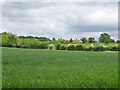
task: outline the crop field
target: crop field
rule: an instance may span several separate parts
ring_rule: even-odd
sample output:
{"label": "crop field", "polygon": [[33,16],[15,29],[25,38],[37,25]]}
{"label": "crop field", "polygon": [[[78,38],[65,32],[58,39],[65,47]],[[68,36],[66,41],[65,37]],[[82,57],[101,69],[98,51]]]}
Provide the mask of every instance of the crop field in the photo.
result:
{"label": "crop field", "polygon": [[2,84],[3,88],[117,88],[118,86],[118,53],[116,52],[102,52],[82,51],[77,51],[51,50],[31,49],[27,49],[7,48],[2,48],[2,76],[3,74],[2,80]]}

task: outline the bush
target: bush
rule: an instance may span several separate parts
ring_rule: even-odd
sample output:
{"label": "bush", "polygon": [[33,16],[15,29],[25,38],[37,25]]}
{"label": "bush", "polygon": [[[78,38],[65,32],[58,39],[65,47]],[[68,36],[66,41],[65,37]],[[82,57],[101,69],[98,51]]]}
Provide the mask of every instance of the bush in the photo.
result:
{"label": "bush", "polygon": [[16,44],[13,44],[10,46],[15,47],[16,47]]}
{"label": "bush", "polygon": [[[23,45],[19,46],[22,48],[26,48],[39,49],[48,49],[48,43],[44,43],[42,42],[40,43],[32,43],[28,45]],[[19,47],[18,45],[17,47]]]}
{"label": "bush", "polygon": [[60,50],[61,46],[61,44],[57,44],[56,46],[56,50]]}
{"label": "bush", "polygon": [[77,44],[76,46],[76,50],[79,51],[80,50],[84,50],[84,46],[80,44]]}
{"label": "bush", "polygon": [[67,48],[67,46],[65,45],[61,45],[61,50],[66,50]]}
{"label": "bush", "polygon": [[95,46],[93,49],[93,51],[104,51],[104,47],[102,46]]}
{"label": "bush", "polygon": [[28,48],[28,46],[26,45],[21,45],[20,48]]}
{"label": "bush", "polygon": [[61,43],[57,41],[54,41],[54,43],[56,50],[60,50],[61,46]]}
{"label": "bush", "polygon": [[48,49],[48,43],[40,43],[38,47],[38,49]]}
{"label": "bush", "polygon": [[16,48],[20,48],[21,46],[20,45],[16,45]]}
{"label": "bush", "polygon": [[69,45],[68,48],[68,50],[76,50],[74,45]]}
{"label": "bush", "polygon": [[118,51],[118,49],[119,51],[118,46],[112,46],[114,47],[110,47],[110,51]]}
{"label": "bush", "polygon": [[91,47],[86,47],[85,46],[84,51],[92,51],[93,49],[93,47],[89,46]]}
{"label": "bush", "polygon": [[120,53],[120,45],[118,45],[118,50]]}

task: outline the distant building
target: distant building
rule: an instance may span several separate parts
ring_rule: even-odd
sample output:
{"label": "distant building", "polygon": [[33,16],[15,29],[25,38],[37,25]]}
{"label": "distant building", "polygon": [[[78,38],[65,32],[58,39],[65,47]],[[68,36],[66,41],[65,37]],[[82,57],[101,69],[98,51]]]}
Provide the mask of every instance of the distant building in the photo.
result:
{"label": "distant building", "polygon": [[54,44],[49,44],[50,50],[55,50],[55,48]]}
{"label": "distant building", "polygon": [[73,40],[73,44],[74,43],[82,42],[82,40]]}
{"label": "distant building", "polygon": [[[79,43],[80,42],[81,44],[82,40],[73,40],[73,43]],[[69,40],[64,40],[67,42],[69,42]]]}

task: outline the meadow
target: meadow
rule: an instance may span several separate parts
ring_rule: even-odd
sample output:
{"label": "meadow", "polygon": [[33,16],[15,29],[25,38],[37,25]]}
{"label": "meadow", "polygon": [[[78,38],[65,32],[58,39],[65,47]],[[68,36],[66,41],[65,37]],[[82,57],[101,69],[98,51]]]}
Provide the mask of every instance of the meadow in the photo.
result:
{"label": "meadow", "polygon": [[2,87],[5,88],[117,88],[118,86],[118,53],[116,52],[102,52],[82,51],[77,51],[57,50],[50,50],[32,49],[28,49],[8,48],[2,48],[2,76],[3,74],[2,81]]}

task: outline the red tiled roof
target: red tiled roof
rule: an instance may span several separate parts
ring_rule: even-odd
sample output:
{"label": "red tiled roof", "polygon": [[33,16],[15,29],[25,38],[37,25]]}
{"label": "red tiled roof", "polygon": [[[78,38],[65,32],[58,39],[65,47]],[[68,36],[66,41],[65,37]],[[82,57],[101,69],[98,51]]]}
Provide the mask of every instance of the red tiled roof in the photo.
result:
{"label": "red tiled roof", "polygon": [[74,43],[81,42],[81,40],[73,40]]}
{"label": "red tiled roof", "polygon": [[[74,43],[81,42],[83,40],[73,40]],[[68,41],[70,40],[66,40],[64,41]]]}

